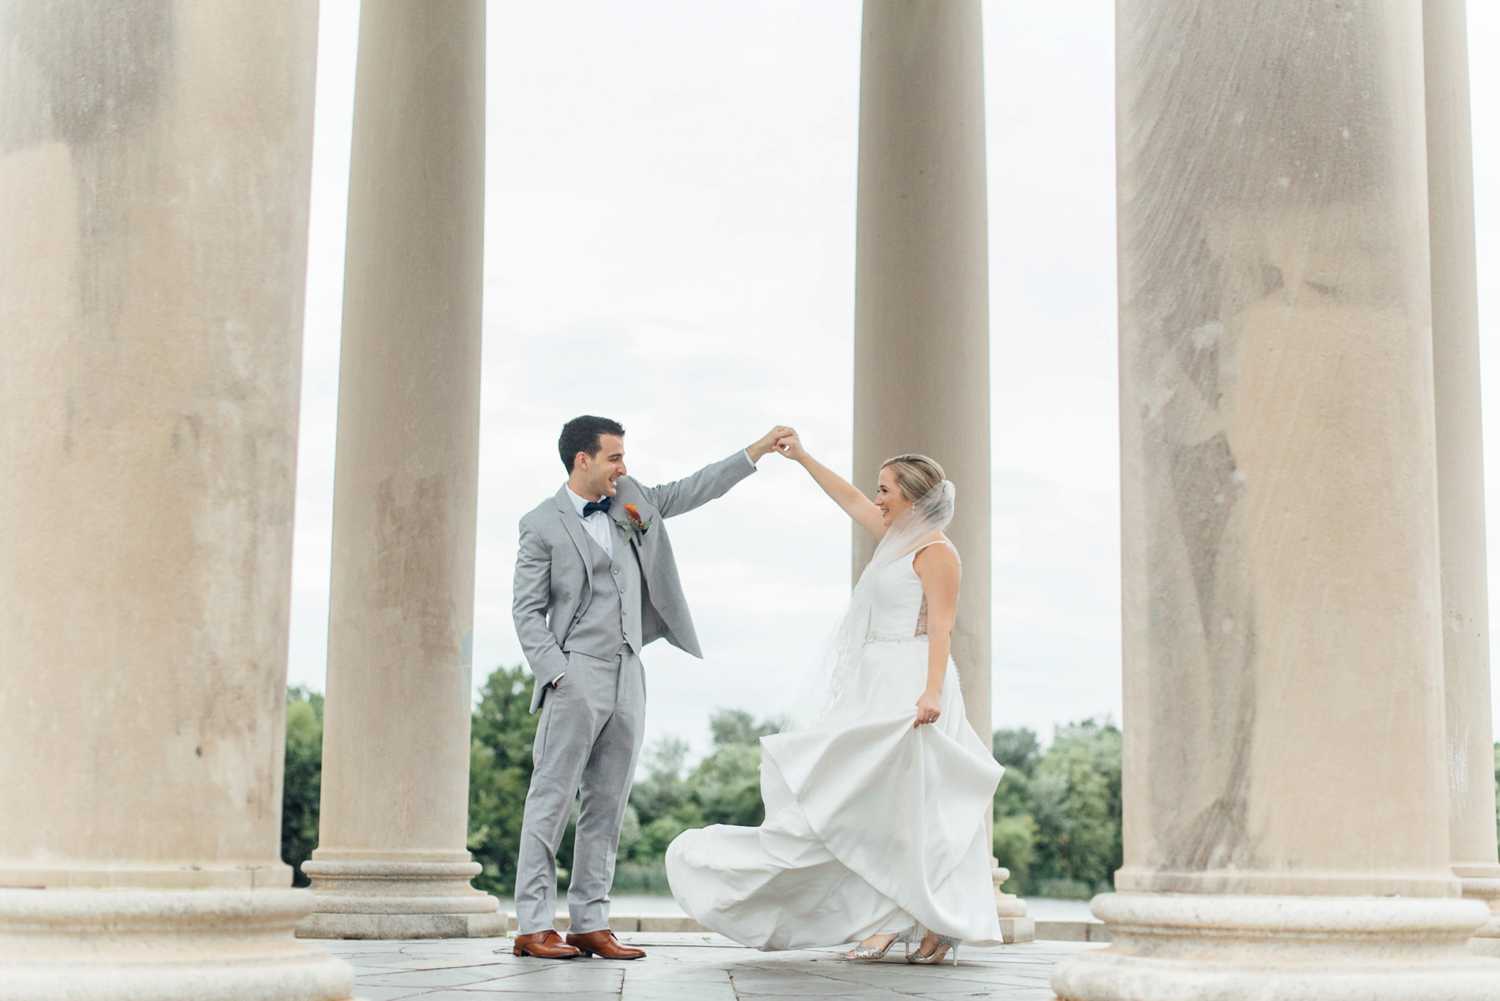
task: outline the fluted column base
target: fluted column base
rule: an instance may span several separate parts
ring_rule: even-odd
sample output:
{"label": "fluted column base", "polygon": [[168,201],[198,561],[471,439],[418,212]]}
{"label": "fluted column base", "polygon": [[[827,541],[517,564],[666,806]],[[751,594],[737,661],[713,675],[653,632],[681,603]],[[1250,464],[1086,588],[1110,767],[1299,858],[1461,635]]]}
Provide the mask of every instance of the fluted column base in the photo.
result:
{"label": "fluted column base", "polygon": [[308,894],[288,889],[248,891],[200,890],[126,889],[0,889],[0,1001],[244,1001],[344,1001],[352,997],[352,968],[323,950],[297,943],[292,932],[312,904]]}
{"label": "fluted column base", "polygon": [[388,939],[493,937],[505,934],[506,918],[499,910],[497,898],[473,888],[469,881],[482,870],[466,852],[455,854],[451,860],[412,860],[409,855],[320,858],[315,850],[314,858],[301,866],[311,883],[312,912],[296,927],[299,938]]}
{"label": "fluted column base", "polygon": [[1010,877],[1009,870],[998,865],[998,861],[992,858],[992,876],[997,910],[1003,943],[1010,944],[1033,942],[1035,938],[1035,924],[1027,913],[1023,899],[1008,893],[1001,888]]}
{"label": "fluted column base", "polygon": [[1480,902],[1489,910],[1488,919],[1474,934],[1469,943],[1470,950],[1482,956],[1500,958],[1500,865],[1461,865],[1454,867],[1454,872],[1461,880],[1464,898]]}
{"label": "fluted column base", "polygon": [[1095,898],[1093,912],[1108,925],[1113,944],[1109,948],[1072,957],[1057,968],[1051,984],[1061,1001],[1281,1001],[1476,1001],[1494,997],[1500,978],[1500,962],[1472,954],[1466,943],[1487,916],[1483,904],[1455,898],[1238,896],[1115,893]]}

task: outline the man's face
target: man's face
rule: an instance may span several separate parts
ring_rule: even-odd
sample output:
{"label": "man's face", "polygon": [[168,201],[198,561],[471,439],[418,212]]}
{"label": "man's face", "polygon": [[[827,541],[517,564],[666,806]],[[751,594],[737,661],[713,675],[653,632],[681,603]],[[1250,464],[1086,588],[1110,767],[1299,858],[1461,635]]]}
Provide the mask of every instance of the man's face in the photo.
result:
{"label": "man's face", "polygon": [[627,473],[625,463],[623,437],[604,433],[599,440],[600,447],[598,452],[591,456],[586,452],[580,452],[575,460],[575,471],[583,476],[583,482],[589,497],[608,496],[613,497],[616,492],[616,480]]}

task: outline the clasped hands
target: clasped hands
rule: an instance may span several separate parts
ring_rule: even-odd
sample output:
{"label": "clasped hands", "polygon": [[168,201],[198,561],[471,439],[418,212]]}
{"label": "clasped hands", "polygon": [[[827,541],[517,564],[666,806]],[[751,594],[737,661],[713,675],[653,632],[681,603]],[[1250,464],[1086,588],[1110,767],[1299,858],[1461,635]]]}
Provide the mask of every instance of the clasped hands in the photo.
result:
{"label": "clasped hands", "polygon": [[786,455],[787,451],[783,443],[789,440],[796,441],[796,431],[789,426],[777,425],[745,450],[753,462],[757,462],[765,455],[773,451]]}

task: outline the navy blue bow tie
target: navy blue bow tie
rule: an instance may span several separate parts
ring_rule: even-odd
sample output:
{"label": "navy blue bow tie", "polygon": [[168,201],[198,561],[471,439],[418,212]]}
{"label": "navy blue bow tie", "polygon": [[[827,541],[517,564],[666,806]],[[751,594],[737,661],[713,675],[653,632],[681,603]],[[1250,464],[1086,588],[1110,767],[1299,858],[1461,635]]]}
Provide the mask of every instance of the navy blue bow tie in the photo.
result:
{"label": "navy blue bow tie", "polygon": [[612,503],[612,497],[606,496],[599,500],[587,502],[583,507],[582,514],[585,518],[596,512],[603,512],[608,514]]}

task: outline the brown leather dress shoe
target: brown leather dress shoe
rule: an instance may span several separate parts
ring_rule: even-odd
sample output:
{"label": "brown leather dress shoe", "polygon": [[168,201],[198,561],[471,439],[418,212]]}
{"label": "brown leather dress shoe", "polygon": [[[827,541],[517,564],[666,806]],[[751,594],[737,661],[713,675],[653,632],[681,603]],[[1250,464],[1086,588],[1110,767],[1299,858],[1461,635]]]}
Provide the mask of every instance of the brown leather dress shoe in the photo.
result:
{"label": "brown leather dress shoe", "polygon": [[513,955],[547,959],[566,959],[577,958],[583,954],[580,949],[564,942],[556,930],[550,929],[540,932],[513,936]]}
{"label": "brown leather dress shoe", "polygon": [[642,949],[626,946],[619,942],[612,930],[607,928],[585,933],[569,933],[566,938],[567,944],[576,947],[586,954],[598,956],[605,959],[628,960],[643,958],[647,955]]}

